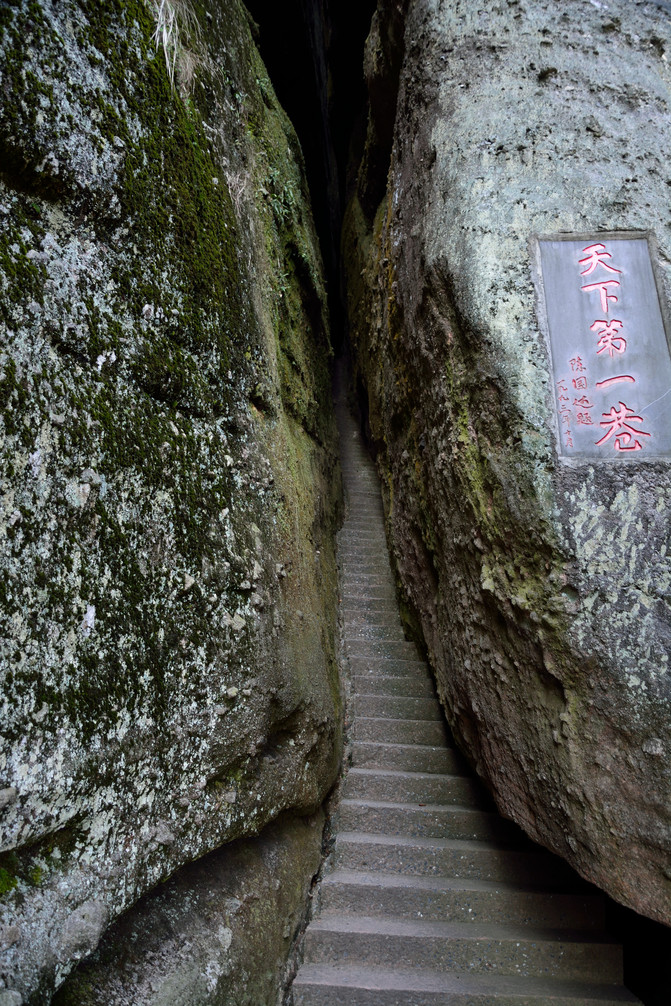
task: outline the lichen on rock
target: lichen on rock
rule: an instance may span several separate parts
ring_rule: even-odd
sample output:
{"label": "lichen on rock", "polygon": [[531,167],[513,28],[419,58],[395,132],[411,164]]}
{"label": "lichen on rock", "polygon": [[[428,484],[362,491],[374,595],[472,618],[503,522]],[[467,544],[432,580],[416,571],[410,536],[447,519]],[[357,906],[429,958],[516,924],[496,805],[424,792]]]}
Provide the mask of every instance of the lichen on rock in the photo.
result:
{"label": "lichen on rock", "polygon": [[[332,537],[337,509],[337,468],[328,376],[329,345],[322,273],[297,140],[276,99],[252,40],[248,16],[241,3],[195,2],[181,37],[191,56],[191,81],[172,84],[154,35],[156,7],[143,1],[17,0],[0,9],[0,384],[1,418],[0,601],[2,688],[0,927],[20,933],[3,954],[2,980],[28,1002],[41,1002],[93,946],[97,921],[112,919],[177,867],[238,836],[254,834],[286,808],[307,812],[319,804],[337,771],[340,704],[334,653],[335,568]],[[299,628],[292,617],[296,606],[306,613]]]}
{"label": "lichen on rock", "polygon": [[276,1006],[284,978],[283,967],[292,941],[303,920],[311,879],[320,866],[324,814],[318,813],[308,818],[284,818],[270,825],[255,840],[241,839],[185,867],[110,927],[97,950],[56,993],[53,1006],[171,1006]]}
{"label": "lichen on rock", "polygon": [[[658,4],[525,3],[417,2],[409,4],[393,150],[385,198],[373,213],[360,197],[372,187],[361,178],[347,213],[345,245],[357,371],[385,489],[389,532],[405,601],[436,670],[438,687],[454,732],[493,791],[500,809],[623,903],[668,924],[671,919],[669,781],[663,755],[671,744],[668,713],[669,583],[668,522],[671,482],[666,462],[572,466],[560,464],[553,442],[552,376],[536,308],[529,243],[533,235],[655,230],[664,297],[669,293],[669,223],[659,209],[666,201],[669,137],[660,125],[671,100],[668,19]],[[380,18],[391,17],[381,1]]]}

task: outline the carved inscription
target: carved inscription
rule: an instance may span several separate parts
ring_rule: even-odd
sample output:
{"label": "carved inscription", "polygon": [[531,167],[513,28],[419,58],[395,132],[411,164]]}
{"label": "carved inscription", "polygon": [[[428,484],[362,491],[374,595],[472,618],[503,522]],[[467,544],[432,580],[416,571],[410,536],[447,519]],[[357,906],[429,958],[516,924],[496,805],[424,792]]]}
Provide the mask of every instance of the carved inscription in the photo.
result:
{"label": "carved inscription", "polygon": [[553,369],[559,431],[559,449],[562,456],[577,459],[652,458],[671,457],[671,359],[646,237],[602,235],[587,239],[539,240],[540,258]]}

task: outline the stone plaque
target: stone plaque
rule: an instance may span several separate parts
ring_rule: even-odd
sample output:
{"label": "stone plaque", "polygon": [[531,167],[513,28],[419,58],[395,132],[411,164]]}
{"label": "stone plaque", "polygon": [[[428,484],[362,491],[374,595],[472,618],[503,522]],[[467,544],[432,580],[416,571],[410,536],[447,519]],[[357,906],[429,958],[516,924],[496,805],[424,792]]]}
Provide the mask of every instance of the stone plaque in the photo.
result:
{"label": "stone plaque", "polygon": [[582,460],[671,458],[671,357],[646,235],[601,234],[588,237],[540,238],[538,244],[553,373],[553,390],[557,413],[559,450],[561,457]]}

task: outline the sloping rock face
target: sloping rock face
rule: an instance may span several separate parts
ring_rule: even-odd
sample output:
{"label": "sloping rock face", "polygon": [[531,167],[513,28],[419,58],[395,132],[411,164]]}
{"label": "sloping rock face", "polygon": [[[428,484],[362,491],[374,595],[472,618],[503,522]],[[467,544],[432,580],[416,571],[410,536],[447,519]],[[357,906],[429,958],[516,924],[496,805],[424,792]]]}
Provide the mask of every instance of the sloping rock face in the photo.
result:
{"label": "sloping rock face", "polygon": [[96,952],[68,979],[54,997],[54,1006],[265,1006],[276,1006],[284,977],[283,968],[292,941],[303,921],[311,879],[320,867],[324,815],[320,812],[309,818],[283,820],[272,824],[256,839],[241,839],[186,867],[118,920],[105,934]]}
{"label": "sloping rock face", "polygon": [[[389,530],[403,592],[427,646],[451,726],[505,813],[617,899],[658,920],[671,923],[671,783],[668,767],[671,739],[669,660],[671,569],[668,556],[671,479],[668,462],[560,464],[554,439],[553,379],[536,309],[529,240],[535,234],[654,230],[663,286],[668,295],[671,236],[667,211],[671,139],[665,122],[671,102],[671,37],[667,3],[497,2],[415,0],[409,7],[393,150],[386,197],[372,213],[363,196],[372,189],[364,157],[357,191],[349,206],[344,238],[358,379],[384,483]],[[381,66],[385,28],[399,5],[380,2],[377,37],[371,35],[369,64]]]}
{"label": "sloping rock face", "polygon": [[334,654],[335,567],[332,536],[338,501],[323,283],[298,142],[277,101],[255,47],[242,3],[16,0],[0,8],[0,466],[2,489],[0,572],[2,743],[0,751],[0,985],[31,1002],[44,1002],[76,961],[93,950],[108,922],[176,868],[233,838],[254,834],[287,807],[304,813],[319,804],[337,771],[340,703]]}

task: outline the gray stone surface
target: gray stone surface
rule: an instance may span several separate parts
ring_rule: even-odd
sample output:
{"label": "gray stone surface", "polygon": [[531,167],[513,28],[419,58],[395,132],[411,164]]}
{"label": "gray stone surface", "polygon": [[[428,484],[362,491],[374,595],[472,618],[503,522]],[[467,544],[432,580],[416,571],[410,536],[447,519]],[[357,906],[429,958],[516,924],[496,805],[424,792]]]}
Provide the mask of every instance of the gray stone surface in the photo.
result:
{"label": "gray stone surface", "polygon": [[277,1006],[285,965],[295,935],[302,922],[312,879],[320,866],[323,813],[304,819],[284,819],[271,825],[257,838],[239,840],[184,868],[115,923],[104,936],[97,952],[81,965],[56,994],[53,1006],[270,1006]]}
{"label": "gray stone surface", "polygon": [[[191,4],[137,0],[21,0],[0,6],[0,728],[0,988],[16,989],[30,1003],[44,1002],[76,961],[95,946],[102,927],[182,865],[239,836],[255,834],[285,809],[308,811],[320,803],[338,770],[339,700],[334,652],[336,461],[331,407],[324,286],[298,141],[277,100],[252,40],[248,15],[239,1]],[[159,10],[176,12],[177,33],[163,50]],[[177,71],[171,87],[165,61]]]}
{"label": "gray stone surface", "polygon": [[537,312],[529,244],[533,235],[653,231],[663,298],[669,298],[671,231],[667,212],[671,142],[667,121],[671,98],[671,26],[666,5],[620,0],[605,2],[495,2],[416,0],[410,5],[389,184],[375,216],[355,197],[349,206],[345,240],[357,372],[382,478],[388,529],[405,598],[437,674],[438,689],[454,732],[505,813],[617,899],[663,922],[671,923],[671,806],[669,686],[671,571],[669,556],[670,469],[667,462],[565,465],[557,456],[551,368]]}
{"label": "gray stone surface", "polygon": [[23,1006],[24,1000],[20,993],[14,990],[5,990],[0,992],[0,1006]]}

